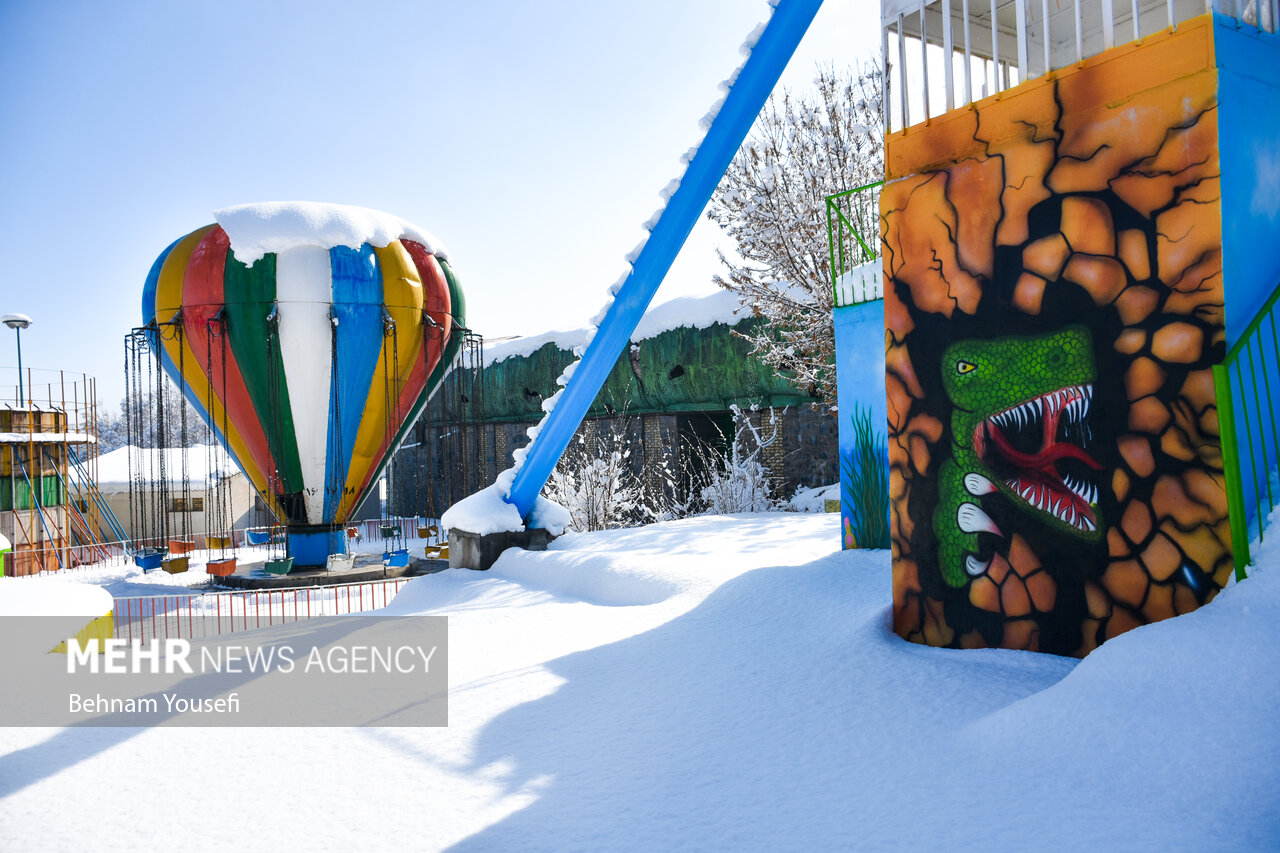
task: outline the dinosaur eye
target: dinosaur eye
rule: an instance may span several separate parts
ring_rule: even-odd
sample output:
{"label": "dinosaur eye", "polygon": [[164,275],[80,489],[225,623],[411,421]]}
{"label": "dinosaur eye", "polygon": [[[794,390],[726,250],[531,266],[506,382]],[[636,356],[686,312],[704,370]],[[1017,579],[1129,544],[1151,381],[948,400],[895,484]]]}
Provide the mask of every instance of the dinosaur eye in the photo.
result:
{"label": "dinosaur eye", "polygon": [[957,373],[962,374],[966,374],[976,369],[977,365],[963,360],[958,360],[956,366]]}

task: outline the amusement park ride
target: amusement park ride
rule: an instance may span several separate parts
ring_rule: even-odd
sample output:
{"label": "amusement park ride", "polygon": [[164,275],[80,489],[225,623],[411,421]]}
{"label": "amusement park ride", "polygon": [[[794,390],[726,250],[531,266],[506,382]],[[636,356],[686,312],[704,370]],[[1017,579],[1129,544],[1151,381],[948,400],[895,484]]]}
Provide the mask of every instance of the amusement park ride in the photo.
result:
{"label": "amusement park ride", "polygon": [[[868,381],[845,411],[889,409],[883,464],[894,561],[895,629],[912,641],[957,647],[1000,646],[1082,655],[1117,633],[1200,607],[1248,563],[1249,539],[1273,506],[1274,461],[1280,454],[1270,384],[1280,382],[1274,315],[1280,275],[1274,253],[1258,251],[1280,233],[1280,209],[1257,189],[1276,186],[1266,144],[1280,133],[1280,87],[1263,69],[1280,68],[1275,2],[1230,11],[1196,0],[1048,4],[1018,1],[886,0],[882,12],[885,59],[898,50],[885,75],[886,179],[853,257],[882,282],[863,291],[882,301],[884,322],[859,339],[885,355],[885,385]],[[321,566],[345,550],[344,522],[375,485],[467,339],[462,294],[446,255],[429,235],[400,220],[358,208],[297,203],[235,207],[170,246],[154,264],[143,293],[143,325],[132,333],[134,359],[145,350],[190,402],[288,534],[274,569]],[[777,0],[671,194],[608,300],[560,391],[543,402],[545,417],[494,485],[454,505],[441,519],[453,542],[499,534],[466,529],[478,517],[505,516],[502,543],[533,526],[540,492],[816,13],[822,0]],[[450,565],[486,569],[494,551],[467,547]],[[839,294],[842,281],[832,237],[832,285]],[[837,366],[863,356],[837,345]],[[163,549],[168,530],[145,535]]]}
{"label": "amusement park ride", "polygon": [[[378,482],[407,433],[450,368],[468,336],[462,293],[446,255],[431,237],[396,219],[362,209],[301,203],[289,205],[249,205],[217,212],[218,222],[177,239],[156,259],[143,289],[143,324],[131,332],[127,344],[132,384],[153,383],[153,412],[138,412],[139,423],[162,418],[163,370],[234,460],[287,533],[282,554],[267,563],[270,570],[321,566],[346,550],[345,522]],[[781,0],[736,77],[672,197],[618,288],[576,370],[504,496],[524,518],[629,337],[819,7],[821,0]],[[171,540],[164,513],[153,513],[157,522],[140,533],[139,564],[160,565]],[[145,362],[148,352],[159,369]]]}

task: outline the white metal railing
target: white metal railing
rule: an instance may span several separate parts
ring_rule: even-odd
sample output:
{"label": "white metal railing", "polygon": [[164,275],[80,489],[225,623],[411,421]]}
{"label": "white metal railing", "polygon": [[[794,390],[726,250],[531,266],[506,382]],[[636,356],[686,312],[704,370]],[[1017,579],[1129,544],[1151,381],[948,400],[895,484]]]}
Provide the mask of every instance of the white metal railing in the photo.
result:
{"label": "white metal railing", "polygon": [[882,0],[882,52],[888,68],[884,123],[891,133],[915,125],[1048,72],[1077,63],[1114,46],[1135,41],[1212,10],[1233,18],[1242,25],[1274,33],[1280,28],[1280,0]]}

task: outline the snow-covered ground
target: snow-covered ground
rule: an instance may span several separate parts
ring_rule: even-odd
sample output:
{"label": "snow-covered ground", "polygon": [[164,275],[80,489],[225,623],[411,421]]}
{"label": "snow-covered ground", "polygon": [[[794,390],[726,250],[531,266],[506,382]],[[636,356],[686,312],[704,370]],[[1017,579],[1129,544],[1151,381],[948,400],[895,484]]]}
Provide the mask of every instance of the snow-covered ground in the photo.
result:
{"label": "snow-covered ground", "polygon": [[4,729],[0,734],[0,849],[237,849],[524,850],[1175,849],[1276,849],[1280,844],[1280,570],[1280,551],[1264,548],[1256,574],[1196,613],[1127,633],[1080,662],[1035,653],[939,650],[904,643],[890,631],[891,577],[886,552],[840,552],[836,514],[777,513],[689,519],[632,530],[565,536],[544,553],[508,552],[488,574],[456,570],[416,579],[391,604],[390,611],[446,613],[450,618],[450,727],[435,729]]}

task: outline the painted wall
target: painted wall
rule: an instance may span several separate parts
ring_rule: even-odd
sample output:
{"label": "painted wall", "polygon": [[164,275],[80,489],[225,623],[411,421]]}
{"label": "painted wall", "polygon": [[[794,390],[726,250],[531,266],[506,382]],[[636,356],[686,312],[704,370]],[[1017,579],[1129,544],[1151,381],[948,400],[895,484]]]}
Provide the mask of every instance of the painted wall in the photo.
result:
{"label": "painted wall", "polygon": [[[1239,25],[1230,17],[1216,16],[1214,34],[1219,80],[1219,121],[1222,186],[1223,268],[1226,285],[1226,319],[1228,344],[1232,346],[1280,283],[1280,139],[1280,36]],[[1256,523],[1259,491],[1264,515],[1271,504],[1265,485],[1275,464],[1277,413],[1265,395],[1255,401],[1240,394],[1237,385],[1234,400],[1239,439],[1243,497],[1249,522]],[[1261,339],[1267,348],[1253,351],[1253,362],[1243,374],[1280,392],[1280,365],[1268,325]],[[1245,428],[1251,426],[1257,455],[1250,458]]]}
{"label": "painted wall", "polygon": [[1197,608],[1221,589],[1232,569],[1211,366],[1225,354],[1217,133],[1219,119],[1211,21],[1206,17],[1101,55],[891,138],[886,152],[890,182],[882,192],[895,631],[912,641],[951,647],[995,646],[1082,655],[1120,632]]}
{"label": "painted wall", "polygon": [[1228,343],[1232,345],[1280,282],[1280,138],[1280,36],[1237,25],[1233,19],[1216,15],[1214,33],[1219,84],[1218,88],[1223,234],[1223,267],[1227,288],[1226,322]]}
{"label": "painted wall", "polygon": [[888,462],[884,384],[884,301],[878,300],[834,308],[834,317],[837,358],[837,379],[841,499],[841,535],[844,548],[889,548],[888,525]]}

